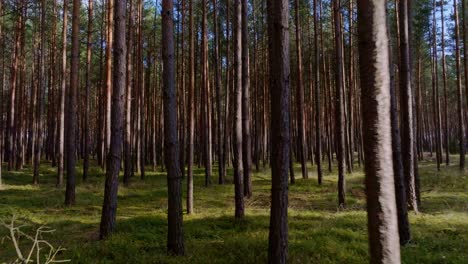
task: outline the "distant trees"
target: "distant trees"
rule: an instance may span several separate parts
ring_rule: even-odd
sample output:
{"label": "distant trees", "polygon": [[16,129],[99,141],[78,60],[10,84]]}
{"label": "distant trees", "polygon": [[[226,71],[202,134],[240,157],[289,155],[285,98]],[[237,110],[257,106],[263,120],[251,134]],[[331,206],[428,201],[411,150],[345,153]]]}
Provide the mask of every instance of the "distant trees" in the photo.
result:
{"label": "distant trees", "polygon": [[[393,213],[391,191],[395,195],[400,242],[404,244],[411,240],[407,209],[419,210],[418,161],[434,154],[440,171],[444,150],[446,165],[455,158],[463,171],[465,164],[466,130],[466,95],[462,83],[467,61],[465,44],[467,20],[466,2],[450,2],[397,0],[388,5],[374,0],[359,0],[357,20],[369,22],[366,26],[360,23],[359,38],[355,35],[356,1],[251,0],[189,1],[163,1],[163,14],[158,1],[76,0],[0,1],[0,158],[10,170],[32,169],[32,184],[42,184],[40,169],[47,165],[57,169],[56,186],[61,189],[66,175],[65,205],[73,205],[82,162],[83,182],[92,177],[91,166],[96,162],[107,176],[100,234],[102,238],[108,236],[115,226],[119,172],[123,170],[123,183],[126,188],[138,172],[145,181],[146,170],[168,172],[168,249],[170,254],[183,255],[182,209],[194,214],[194,188],[197,169],[204,170],[206,187],[212,183],[213,171],[218,171],[218,184],[234,183],[235,219],[244,219],[246,205],[243,201],[254,195],[252,164],[258,172],[272,166],[272,199],[269,256],[271,262],[285,263],[287,259],[287,215],[288,175],[294,184],[295,160],[300,161],[302,178],[308,178],[308,162],[317,166],[318,185],[323,184],[323,162],[327,162],[329,173],[337,163],[338,207],[346,206],[346,174],[365,161],[370,189],[368,199],[381,197],[369,205],[372,241],[378,246],[385,248],[393,225],[375,212]],[[187,169],[186,207],[182,207],[182,179]],[[370,51],[356,59],[357,40]],[[384,254],[377,249],[372,255],[374,259],[389,259]],[[374,229],[378,226],[390,231],[376,234]],[[458,12],[463,12],[463,25],[458,17]],[[70,32],[69,13],[73,16]],[[295,50],[290,57],[289,44]],[[391,15],[386,17],[385,5]],[[290,28],[288,17],[294,19]]]}

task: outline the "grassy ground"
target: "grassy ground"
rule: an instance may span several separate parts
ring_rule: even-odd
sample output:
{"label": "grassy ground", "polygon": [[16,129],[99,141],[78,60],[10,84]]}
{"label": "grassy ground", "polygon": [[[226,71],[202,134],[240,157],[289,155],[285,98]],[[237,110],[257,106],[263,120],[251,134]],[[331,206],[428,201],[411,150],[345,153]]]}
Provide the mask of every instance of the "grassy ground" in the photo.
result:
{"label": "grassy ground", "polygon": [[[265,263],[267,258],[269,214],[270,176],[269,170],[253,173],[253,197],[246,201],[246,218],[241,224],[233,221],[234,188],[232,184],[203,187],[204,179],[203,169],[197,169],[195,177],[195,215],[184,215],[186,257],[166,257],[166,224],[167,194],[165,173],[149,173],[145,182],[135,178],[131,186],[125,189],[121,184],[119,191],[117,230],[111,238],[105,241],[98,241],[97,236],[103,197],[103,174],[98,168],[92,167],[92,175],[87,183],[77,182],[77,204],[72,207],[63,207],[64,189],[55,189],[55,170],[45,163],[41,170],[41,184],[37,186],[30,185],[32,177],[30,168],[20,172],[4,172],[4,185],[0,191],[0,218],[7,219],[13,213],[22,217],[22,222],[30,225],[30,229],[46,224],[57,231],[45,237],[56,246],[60,245],[68,249],[60,258],[70,258],[73,263]],[[315,169],[311,168],[308,180],[298,179],[290,189],[289,224],[289,263],[368,263],[368,250],[363,175],[360,169],[347,177],[347,210],[337,210],[336,173],[325,174],[323,186],[317,186]],[[468,255],[468,173],[461,174],[455,164],[438,173],[431,161],[422,162],[420,169],[422,189],[422,213],[410,215],[413,241],[402,249],[403,263],[467,263]],[[10,241],[6,240],[0,246],[0,263],[10,261],[15,257]],[[6,236],[6,229],[0,227],[0,237]],[[296,176],[300,175],[298,166]]]}

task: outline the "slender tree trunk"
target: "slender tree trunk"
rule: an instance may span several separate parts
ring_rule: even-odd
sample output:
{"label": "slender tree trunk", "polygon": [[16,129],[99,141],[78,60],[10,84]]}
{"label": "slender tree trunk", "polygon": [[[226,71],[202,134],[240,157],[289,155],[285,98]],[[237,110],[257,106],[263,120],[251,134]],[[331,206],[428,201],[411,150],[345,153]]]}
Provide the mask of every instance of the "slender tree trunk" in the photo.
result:
{"label": "slender tree trunk", "polygon": [[242,41],[242,116],[242,151],[244,180],[244,195],[249,199],[252,195],[252,190],[251,167],[252,160],[251,149],[250,108],[250,73],[249,66],[250,68],[249,55],[249,39],[248,16],[248,0],[242,0],[242,23],[241,21],[242,31],[241,35]]}
{"label": "slender tree trunk", "polygon": [[[465,94],[467,107],[468,109],[468,43],[468,11],[468,7],[466,1],[467,0],[462,0],[462,17],[463,25],[462,23],[463,38],[464,48],[463,46],[464,58],[464,66],[465,86]],[[467,111],[467,109],[464,110]]]}
{"label": "slender tree trunk", "polygon": [[162,39],[163,61],[164,67],[163,71],[164,111],[164,143],[165,161],[167,169],[168,191],[168,240],[167,245],[169,254],[178,255],[184,255],[183,231],[182,228],[183,221],[181,196],[181,180],[180,169],[178,160],[179,156],[179,150],[177,132],[177,123],[175,78],[174,48],[173,29],[173,2],[170,0],[162,0]]}
{"label": "slender tree trunk", "polygon": [[[111,107],[112,85],[112,62],[113,36],[114,4],[114,0],[107,0],[107,24],[106,47],[106,76],[105,78],[106,82],[105,93],[106,97],[105,120],[105,142],[104,155],[107,155],[109,151],[111,138]],[[106,165],[106,163],[103,164]]]}
{"label": "slender tree trunk", "polygon": [[435,133],[436,138],[435,143],[436,141],[436,158],[437,170],[441,171],[440,170],[440,163],[442,162],[441,147],[442,141],[440,129],[441,124],[440,111],[439,89],[438,72],[438,60],[437,47],[436,20],[435,16],[436,12],[436,3],[437,2],[433,1],[433,31],[432,35],[433,39],[433,53],[432,60],[433,64],[432,71],[432,80],[433,96],[434,118]]}
{"label": "slender tree trunk", "polygon": [[205,186],[211,185],[212,160],[212,156],[211,147],[212,143],[211,124],[211,111],[210,96],[208,64],[208,52],[207,11],[207,1],[203,0],[202,3],[203,14],[202,27],[201,59],[202,61],[202,79],[203,95],[202,99],[206,101],[202,106],[202,110],[204,129],[203,127],[204,135],[204,147],[205,169]]}
{"label": "slender tree trunk", "polygon": [[0,88],[0,96],[2,103],[0,106],[0,188],[2,185],[2,168],[4,153],[4,118],[3,120],[4,109],[5,95],[4,91],[5,83],[5,70],[4,63],[5,65],[4,42],[3,30],[4,22],[4,17],[3,0],[0,0],[0,51],[2,62],[0,76],[1,85]]}
{"label": "slender tree trunk", "polygon": [[241,0],[234,0],[233,34],[234,64],[234,138],[234,142],[233,146],[234,150],[234,172],[235,194],[235,219],[242,219],[244,216],[244,187],[243,156],[242,148],[243,144],[242,131],[242,41],[242,33],[241,35],[242,27],[241,25],[242,21],[242,15]]}
{"label": "slender tree trunk", "polygon": [[195,89],[195,58],[194,35],[194,22],[193,5],[193,1],[189,1],[189,67],[189,71],[190,75],[189,78],[188,107],[187,112],[189,120],[188,121],[188,149],[187,172],[187,213],[189,214],[193,213],[193,170],[194,148],[194,111]]}
{"label": "slender tree trunk", "polygon": [[370,263],[386,263],[390,264],[400,263],[400,251],[398,243],[398,226],[396,209],[392,160],[390,110],[391,104],[389,69],[388,39],[386,25],[386,1],[368,0],[358,0],[358,22],[359,40],[360,72],[362,88],[361,98],[363,118],[363,135],[364,139],[366,186],[370,256]]}
{"label": "slender tree trunk", "polygon": [[67,161],[66,165],[67,169],[67,178],[65,198],[65,205],[73,205],[75,202],[75,191],[76,171],[75,167],[76,159],[76,143],[77,121],[77,93],[79,81],[80,40],[79,30],[80,18],[80,8],[81,0],[73,0],[72,32],[72,47],[70,77],[70,86],[67,94],[66,115],[66,125],[65,129],[66,135],[66,157]]}
{"label": "slender tree trunk", "polygon": [[138,0],[138,29],[137,52],[137,58],[136,62],[137,70],[137,85],[139,93],[139,113],[138,117],[139,123],[139,161],[140,179],[144,180],[145,176],[146,152],[145,135],[146,131],[145,130],[146,113],[145,112],[145,95],[144,74],[143,61],[144,63],[143,50],[143,30],[143,0]]}
{"label": "slender tree trunk", "polygon": [[[396,70],[395,72],[394,66],[391,45],[388,45],[389,49],[390,77],[390,108],[391,130],[392,152],[392,156],[394,177],[394,181],[396,202],[398,222],[398,227],[400,242],[401,246],[406,244],[411,240],[409,222],[407,210],[407,203],[405,182],[402,157],[401,152],[401,138],[399,126],[397,98],[395,76]],[[387,27],[387,36],[390,37],[389,31]]]}
{"label": "slender tree trunk", "polygon": [[182,18],[181,25],[181,59],[181,77],[180,86],[181,94],[180,101],[181,99],[180,106],[180,113],[181,111],[180,118],[181,127],[180,134],[181,147],[180,154],[180,158],[181,174],[184,179],[185,176],[186,149],[186,129],[185,131],[186,115],[187,113],[185,112],[187,109],[185,105],[186,95],[186,69],[185,65],[186,61],[185,34],[185,26],[186,20],[185,16],[186,12],[186,4],[185,0],[182,0],[181,7]]}
{"label": "slender tree trunk", "polygon": [[413,121],[413,105],[411,82],[411,75],[409,51],[408,18],[408,0],[400,0],[398,5],[400,44],[400,57],[399,82],[401,102],[401,114],[402,118],[401,122],[402,128],[402,154],[407,196],[409,208],[418,213],[418,209],[416,193],[416,186],[414,162],[414,153],[413,148],[414,144]]}
{"label": "slender tree trunk", "polygon": [[267,0],[267,18],[269,42],[268,46],[270,71],[270,95],[271,117],[270,121],[271,129],[271,156],[272,186],[269,238],[268,263],[286,263],[288,254],[288,174],[291,156],[290,155],[291,138],[290,131],[290,94],[289,37],[289,4],[287,0]]}
{"label": "slender tree trunk", "polygon": [[15,29],[15,34],[14,49],[12,57],[12,63],[10,77],[10,97],[9,112],[7,118],[7,134],[5,143],[6,155],[6,160],[8,163],[8,172],[12,169],[14,163],[15,155],[15,146],[14,142],[16,131],[15,127],[16,121],[15,119],[16,115],[16,95],[18,72],[18,67],[20,58],[21,42],[21,38],[23,27],[22,28],[23,20],[23,7],[25,4],[23,0],[18,2],[17,9],[18,11],[16,24]]}
{"label": "slender tree trunk", "polygon": [[335,105],[336,139],[335,139],[337,151],[338,171],[338,201],[340,208],[345,206],[345,139],[345,126],[343,100],[344,100],[343,91],[343,55],[340,20],[341,22],[340,5],[340,0],[333,1],[334,26],[335,38],[335,48],[336,58],[335,66],[336,68],[335,75]]}
{"label": "slender tree trunk", "polygon": [[[444,133],[445,157],[445,162],[447,166],[450,164],[449,140],[449,135],[448,112],[447,88],[446,66],[445,49],[445,32],[444,9],[444,0],[441,3],[441,11],[440,15],[441,23],[441,38],[442,60],[442,70],[443,78],[444,100]],[[466,0],[462,0],[462,2],[464,1]],[[466,61],[466,55],[465,58]]]}
{"label": "slender tree trunk", "polygon": [[59,105],[59,109],[58,121],[59,125],[58,134],[58,158],[57,156],[58,165],[57,186],[59,187],[63,184],[64,164],[64,149],[65,109],[65,96],[66,92],[67,70],[67,38],[68,16],[68,0],[64,0],[63,9],[63,18],[62,41],[62,77],[60,94]]}
{"label": "slender tree trunk", "polygon": [[132,88],[133,60],[132,62],[133,54],[132,50],[133,44],[133,27],[134,19],[133,4],[133,0],[129,0],[128,22],[127,39],[126,69],[126,88],[125,92],[126,96],[125,103],[125,117],[124,140],[124,172],[123,181],[124,185],[129,185],[131,177],[133,176],[132,147],[131,141],[132,137],[131,117],[132,105]]}
{"label": "slender tree trunk", "polygon": [[308,178],[307,165],[307,152],[307,145],[305,137],[305,122],[304,111],[305,107],[304,98],[303,73],[302,68],[302,49],[301,36],[302,32],[300,23],[299,4],[299,0],[295,0],[295,5],[296,47],[297,66],[296,73],[296,83],[297,119],[297,123],[298,143],[297,141],[299,159],[301,163],[302,176],[303,180]]}
{"label": "slender tree trunk", "polygon": [[461,171],[465,169],[465,127],[464,123],[465,121],[464,117],[465,113],[463,99],[463,94],[461,82],[460,47],[459,27],[458,10],[457,1],[453,0],[454,9],[455,35],[455,50],[456,72],[457,80],[456,78],[457,86],[457,95],[458,99],[457,100],[458,119],[459,149],[460,161],[459,165]]}
{"label": "slender tree trunk", "polygon": [[225,105],[224,114],[225,118],[224,123],[224,129],[223,152],[223,159],[222,161],[224,170],[223,168],[220,184],[224,184],[226,175],[226,171],[228,166],[229,148],[230,143],[229,140],[230,130],[231,132],[230,123],[230,98],[229,94],[231,85],[230,78],[231,78],[230,71],[230,59],[231,55],[230,50],[230,8],[231,10],[230,4],[230,0],[226,0],[226,45],[226,71],[225,69],[226,74],[225,95]]}
{"label": "slender tree trunk", "polygon": [[90,98],[91,80],[90,73],[91,75],[92,49],[92,42],[93,20],[93,10],[94,0],[88,0],[88,25],[87,48],[87,53],[86,76],[86,87],[85,102],[84,125],[85,129],[84,134],[84,149],[83,174],[83,179],[85,182],[88,177],[89,164],[90,144],[90,129],[89,125],[90,123],[89,119],[90,111]]}
{"label": "slender tree trunk", "polygon": [[114,64],[113,71],[113,86],[111,128],[111,143],[107,159],[107,165],[105,187],[104,200],[101,218],[100,229],[100,239],[106,238],[113,232],[115,228],[117,204],[118,182],[118,178],[120,170],[123,146],[124,102],[126,78],[126,16],[127,0],[118,0],[113,11],[115,16],[114,29],[114,35],[115,41],[113,49]]}
{"label": "slender tree trunk", "polygon": [[42,142],[42,133],[43,127],[41,122],[44,102],[44,98],[46,86],[45,75],[45,36],[46,38],[45,29],[45,21],[46,11],[45,0],[41,0],[41,28],[40,33],[41,35],[40,48],[39,67],[38,72],[40,73],[40,77],[38,79],[38,90],[37,99],[38,101],[36,111],[36,137],[34,149],[33,170],[33,184],[39,184],[39,172],[41,156]]}
{"label": "slender tree trunk", "polygon": [[318,5],[318,1],[314,0],[314,64],[314,77],[315,113],[315,159],[317,166],[318,183],[322,185],[322,158],[321,125],[321,111],[320,107],[321,101],[321,96],[320,89],[321,85],[320,78],[320,63],[319,40],[319,32],[320,14],[317,7]]}
{"label": "slender tree trunk", "polygon": [[220,63],[220,53],[219,48],[220,44],[219,29],[218,12],[217,14],[218,7],[217,0],[213,0],[213,6],[214,40],[214,52],[215,68],[214,72],[215,78],[215,86],[217,102],[216,106],[217,116],[218,118],[216,126],[217,140],[218,165],[218,174],[219,172],[218,183],[220,184],[224,184],[224,158],[223,154],[224,138],[222,134],[222,118],[221,109],[222,105],[221,94],[221,76],[222,78]]}

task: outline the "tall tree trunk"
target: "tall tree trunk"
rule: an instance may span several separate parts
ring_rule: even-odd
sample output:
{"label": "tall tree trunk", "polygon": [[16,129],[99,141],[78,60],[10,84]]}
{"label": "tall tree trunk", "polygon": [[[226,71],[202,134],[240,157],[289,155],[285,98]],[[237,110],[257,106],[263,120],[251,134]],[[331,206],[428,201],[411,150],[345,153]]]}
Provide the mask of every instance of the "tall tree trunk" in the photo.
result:
{"label": "tall tree trunk", "polygon": [[12,62],[10,76],[10,97],[9,112],[7,118],[7,134],[5,142],[6,155],[6,160],[8,163],[8,170],[12,169],[14,163],[15,153],[15,146],[14,142],[16,131],[15,127],[16,121],[15,119],[16,115],[16,100],[18,72],[18,67],[20,58],[21,42],[23,18],[23,11],[25,3],[24,0],[21,0],[17,6],[18,13],[15,28],[15,33],[14,50],[12,56]]}
{"label": "tall tree trunk", "polygon": [[188,107],[187,112],[189,120],[188,121],[188,146],[187,175],[187,214],[193,213],[193,170],[194,148],[194,112],[195,90],[195,58],[194,35],[194,22],[193,5],[193,1],[189,1],[189,67],[189,71],[190,75],[189,78]]}
{"label": "tall tree trunk", "polygon": [[93,20],[93,8],[94,0],[88,0],[88,21],[87,44],[87,52],[86,75],[86,88],[85,101],[84,124],[85,129],[84,134],[84,149],[83,174],[83,179],[85,182],[88,177],[89,164],[90,144],[90,127],[89,129],[90,101],[91,78],[90,76],[91,72],[92,52],[92,42]]}
{"label": "tall tree trunk", "polygon": [[390,90],[388,40],[386,25],[386,5],[385,1],[369,0],[358,0],[358,22],[359,40],[360,72],[362,88],[361,99],[363,118],[363,135],[364,139],[366,186],[370,256],[370,263],[400,263],[400,251],[398,243],[397,220],[392,162],[390,107]]}
{"label": "tall tree trunk", "polygon": [[252,160],[251,149],[250,114],[250,74],[249,69],[250,65],[249,58],[249,39],[248,16],[248,0],[242,0],[242,20],[241,24],[242,28],[242,45],[241,43],[242,49],[242,151],[244,180],[244,195],[249,199],[252,195],[252,190],[251,167]]}
{"label": "tall tree trunk", "polygon": [[214,57],[215,63],[214,68],[216,97],[217,101],[216,105],[217,117],[218,117],[216,126],[217,140],[218,165],[218,171],[219,175],[218,180],[219,185],[224,183],[224,176],[223,174],[225,169],[223,151],[224,142],[224,138],[222,134],[222,118],[221,109],[222,105],[221,94],[221,79],[222,77],[220,63],[220,53],[219,48],[220,44],[218,15],[217,11],[218,9],[217,0],[213,0],[213,7],[214,41]]}
{"label": "tall tree trunk", "polygon": [[66,165],[67,169],[67,178],[65,198],[65,205],[73,205],[75,202],[75,190],[76,172],[75,168],[76,158],[76,143],[77,121],[77,93],[79,82],[79,71],[80,49],[80,36],[79,31],[80,27],[80,8],[81,0],[73,0],[72,33],[72,51],[71,58],[70,81],[70,86],[67,94],[66,115],[66,138],[66,157],[67,161]]}
{"label": "tall tree trunk", "polygon": [[[468,40],[468,7],[466,1],[467,0],[462,0],[462,15],[463,25],[462,23],[463,38],[464,48],[463,46],[464,58],[464,66],[465,86],[465,94],[467,107],[468,109],[468,44],[467,46]],[[467,111],[467,109],[464,110]]]}
{"label": "tall tree trunk", "polygon": [[308,179],[307,164],[307,152],[307,145],[305,137],[305,122],[304,111],[305,107],[304,98],[303,73],[302,68],[302,49],[301,36],[302,32],[300,23],[299,4],[299,0],[295,0],[295,5],[296,47],[297,66],[296,73],[296,91],[297,111],[297,126],[298,140],[297,144],[299,156],[299,159],[301,163],[302,177],[304,179]]}
{"label": "tall tree trunk", "polygon": [[226,23],[225,21],[226,27],[226,68],[225,73],[226,71],[225,98],[225,105],[224,114],[225,118],[224,123],[224,129],[223,152],[223,161],[222,159],[223,167],[222,176],[220,179],[220,184],[224,184],[226,175],[226,171],[228,166],[229,148],[230,144],[229,139],[231,129],[230,124],[231,124],[230,119],[230,98],[229,94],[231,85],[230,78],[231,78],[230,71],[230,60],[231,56],[230,49],[230,23],[229,25],[230,19],[230,0],[226,0]]}
{"label": "tall tree trunk", "polygon": [[62,77],[60,94],[59,105],[59,110],[58,121],[59,125],[58,132],[58,155],[57,159],[58,163],[57,186],[59,187],[63,184],[64,164],[64,148],[65,114],[65,98],[66,92],[67,70],[67,38],[68,16],[68,0],[64,0],[63,9],[63,18],[62,41]]}
{"label": "tall tree trunk", "polygon": [[131,118],[132,104],[132,81],[133,67],[132,69],[133,61],[132,62],[133,55],[132,49],[133,45],[133,34],[134,36],[133,27],[134,19],[133,4],[133,0],[129,0],[128,22],[127,39],[126,69],[126,82],[125,97],[126,95],[125,104],[125,111],[124,144],[124,172],[123,181],[124,185],[130,185],[130,180],[133,175],[132,152],[132,146],[131,142],[132,136]]}
{"label": "tall tree trunk", "polygon": [[321,111],[320,107],[321,101],[321,96],[320,89],[321,85],[320,78],[320,63],[319,40],[319,32],[320,14],[318,11],[318,0],[314,0],[314,64],[314,77],[315,113],[315,156],[317,167],[318,183],[322,185],[322,159],[321,126]]}
{"label": "tall tree trunk", "polygon": [[118,178],[120,170],[123,145],[124,101],[126,78],[126,7],[127,9],[126,0],[117,0],[114,11],[115,16],[114,29],[114,35],[115,41],[113,49],[114,64],[113,71],[113,86],[111,126],[111,143],[109,152],[107,156],[107,164],[104,199],[100,227],[100,240],[109,236],[115,228],[117,204],[118,182]]}
{"label": "tall tree trunk", "polygon": [[40,55],[39,60],[40,64],[38,69],[40,76],[38,79],[38,102],[36,112],[36,137],[34,149],[33,184],[39,184],[39,174],[43,135],[42,137],[43,126],[41,121],[42,119],[42,114],[44,106],[44,99],[46,86],[45,73],[45,44],[46,40],[45,27],[46,11],[45,0],[41,0],[41,19],[40,32],[41,36],[40,49]]}
{"label": "tall tree trunk", "polygon": [[411,82],[411,74],[409,48],[408,19],[408,0],[400,0],[398,4],[399,27],[400,43],[400,57],[399,82],[401,102],[400,109],[401,107],[402,145],[402,154],[407,196],[409,208],[418,213],[418,208],[416,192],[416,186],[414,162],[414,153],[413,149],[414,143],[413,109],[412,104],[413,104]]}
{"label": "tall tree trunk", "polygon": [[[445,160],[447,167],[450,163],[449,140],[449,133],[448,116],[448,112],[447,89],[447,82],[446,69],[445,46],[445,32],[444,9],[444,0],[441,3],[441,11],[440,15],[441,23],[441,38],[442,60],[442,66],[444,97],[444,134],[445,156]],[[466,61],[466,55],[465,58]]]}
{"label": "tall tree trunk", "polygon": [[180,101],[181,99],[180,106],[180,120],[181,126],[180,133],[181,149],[179,153],[180,154],[180,158],[181,174],[184,179],[185,176],[186,149],[186,129],[185,131],[186,115],[187,113],[185,112],[187,109],[185,105],[186,95],[186,68],[185,64],[186,62],[185,33],[185,27],[186,20],[185,16],[186,12],[186,4],[185,0],[182,0],[181,7],[181,14],[182,12],[181,19],[181,51],[181,77],[180,86],[181,94]]}
{"label": "tall tree trunk", "polygon": [[290,92],[289,39],[289,4],[287,0],[267,0],[267,18],[269,42],[268,46],[270,71],[270,95],[271,117],[270,121],[271,129],[271,158],[272,186],[269,237],[269,242],[268,259],[269,263],[286,263],[288,254],[288,174],[291,156],[290,155],[291,138],[290,131]]}
{"label": "tall tree trunk", "polygon": [[244,185],[243,181],[244,176],[243,169],[243,155],[242,148],[243,144],[242,131],[242,47],[242,33],[241,35],[242,27],[242,15],[241,0],[234,0],[233,34],[234,64],[234,138],[234,142],[233,146],[234,150],[234,172],[235,194],[235,219],[242,219],[244,216]]}
{"label": "tall tree trunk", "polygon": [[457,80],[456,78],[457,86],[457,97],[458,97],[457,101],[458,121],[459,150],[460,160],[459,164],[460,170],[465,170],[465,127],[464,123],[465,121],[464,117],[465,113],[463,101],[463,94],[461,82],[460,56],[459,25],[458,10],[457,1],[453,0],[454,9],[455,35],[455,50],[456,72]]}
{"label": "tall tree trunk", "polygon": [[335,139],[337,151],[338,171],[338,202],[340,207],[345,207],[345,133],[344,107],[343,85],[343,54],[341,32],[341,27],[340,23],[341,19],[340,4],[340,0],[333,1],[334,26],[335,38],[335,51],[336,55],[335,60],[335,105],[336,139]]}
{"label": "tall tree trunk", "polygon": [[211,147],[212,143],[211,124],[211,114],[210,93],[208,71],[208,48],[207,15],[207,1],[203,0],[202,3],[203,14],[202,27],[201,59],[202,61],[202,83],[203,95],[202,99],[206,101],[202,106],[202,110],[204,129],[203,127],[204,135],[204,147],[205,169],[205,186],[211,185],[212,160],[212,156]]}
{"label": "tall tree trunk", "polygon": [[[407,203],[405,182],[401,149],[401,138],[399,126],[397,93],[396,90],[395,74],[396,72],[394,66],[391,45],[388,45],[389,52],[390,76],[390,109],[391,129],[392,157],[394,177],[394,181],[396,202],[398,222],[398,227],[400,243],[402,245],[406,244],[411,240],[408,215],[407,210]],[[387,27],[387,36],[390,37],[389,31]]]}
{"label": "tall tree trunk", "polygon": [[437,48],[436,19],[436,1],[434,0],[433,3],[433,30],[432,34],[433,40],[433,47],[432,66],[433,64],[432,71],[432,82],[433,96],[434,118],[435,133],[436,138],[435,143],[436,141],[436,158],[437,170],[441,171],[440,170],[440,164],[442,161],[441,148],[442,140],[440,130],[441,123],[440,114],[439,86],[438,75],[438,59]]}
{"label": "tall tree trunk", "polygon": [[138,116],[140,129],[139,130],[139,162],[140,178],[145,179],[146,150],[145,139],[145,120],[146,122],[145,114],[145,91],[143,65],[144,61],[143,52],[143,41],[142,37],[143,33],[143,0],[138,0],[138,29],[137,52],[137,83],[139,94],[139,106],[138,104],[140,114]]}
{"label": "tall tree trunk", "polygon": [[167,169],[168,193],[168,240],[167,245],[169,254],[178,255],[184,255],[183,231],[182,228],[183,221],[181,195],[181,179],[179,163],[179,151],[177,131],[177,117],[175,79],[174,46],[173,31],[173,4],[172,0],[162,0],[162,37],[163,41],[162,46],[164,70],[163,68],[164,98],[164,143],[165,161]]}
{"label": "tall tree trunk", "polygon": [[[5,95],[4,91],[5,83],[5,70],[4,63],[5,65],[4,46],[4,38],[3,33],[4,19],[3,17],[4,13],[3,4],[3,0],[0,0],[0,52],[2,60],[1,70],[0,75],[1,86],[0,87],[0,97],[3,103],[5,100]],[[0,163],[0,188],[2,185],[2,169],[4,153],[4,121],[3,117],[4,111],[4,104],[2,103],[0,106]]]}
{"label": "tall tree trunk", "polygon": [[113,13],[114,5],[114,0],[107,0],[107,21],[106,44],[106,73],[105,81],[106,79],[105,96],[106,100],[105,117],[105,142],[104,155],[106,156],[109,152],[111,137],[111,107],[112,85],[112,65],[113,33],[113,29],[114,11]]}

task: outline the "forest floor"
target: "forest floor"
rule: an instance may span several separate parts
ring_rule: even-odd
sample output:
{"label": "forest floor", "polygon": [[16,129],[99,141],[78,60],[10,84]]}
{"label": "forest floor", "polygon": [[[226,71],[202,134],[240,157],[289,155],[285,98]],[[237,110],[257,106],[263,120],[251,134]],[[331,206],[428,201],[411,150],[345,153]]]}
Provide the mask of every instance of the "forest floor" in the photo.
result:
{"label": "forest floor", "polygon": [[[55,184],[55,169],[46,163],[41,167],[40,186],[31,186],[32,174],[30,167],[18,172],[3,172],[4,185],[0,191],[0,218],[8,222],[13,213],[22,219],[17,222],[29,225],[22,230],[34,235],[34,229],[45,224],[57,231],[43,236],[45,240],[68,249],[60,255],[58,259],[71,259],[75,263],[266,263],[268,246],[270,179],[270,169],[253,173],[253,197],[246,201],[246,216],[243,222],[234,222],[234,188],[233,184],[217,185],[217,177],[213,177],[211,187],[204,187],[204,169],[195,170],[194,199],[195,215],[184,215],[184,226],[186,257],[167,257],[166,252],[166,227],[167,193],[165,172],[148,172],[144,182],[135,176],[130,187],[119,186],[117,230],[110,239],[103,241],[97,239],[103,199],[104,174],[98,167],[92,167],[88,183],[77,182],[76,206],[64,207],[64,188],[56,189]],[[296,164],[296,184],[289,187],[289,263],[368,263],[367,221],[365,208],[364,177],[361,169],[356,167],[354,173],[346,175],[347,193],[347,209],[337,209],[336,171],[325,174],[323,185],[319,186],[316,179],[315,166],[309,168],[309,180],[300,179],[299,165]],[[422,206],[419,214],[410,213],[412,240],[409,245],[402,248],[403,263],[467,263],[468,255],[468,173],[460,174],[454,155],[450,167],[442,166],[441,172],[437,172],[433,161],[426,160],[420,164]],[[4,239],[0,246],[0,263],[14,261],[15,254],[11,240]],[[7,235],[7,230],[0,225],[0,238]],[[186,183],[184,179],[183,188],[185,193]],[[233,175],[229,170],[229,181]]]}

